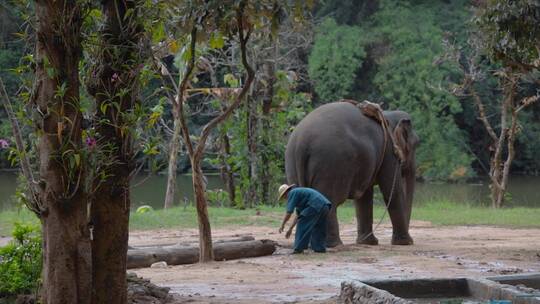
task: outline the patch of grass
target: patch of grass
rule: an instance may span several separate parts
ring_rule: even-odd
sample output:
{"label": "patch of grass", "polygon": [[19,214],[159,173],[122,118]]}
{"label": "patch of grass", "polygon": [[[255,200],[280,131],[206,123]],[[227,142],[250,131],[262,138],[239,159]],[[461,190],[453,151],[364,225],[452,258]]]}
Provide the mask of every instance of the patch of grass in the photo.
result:
{"label": "patch of grass", "polygon": [[13,229],[16,223],[28,223],[38,227],[39,221],[37,217],[30,211],[25,207],[16,209],[1,211],[0,214],[0,236],[10,236]]}
{"label": "patch of grass", "polygon": [[461,204],[455,204],[448,201],[429,202],[421,206],[413,209],[412,219],[429,221],[436,225],[486,225],[501,226],[519,228],[540,228],[540,208],[519,207],[495,209]]}
{"label": "patch of grass", "polygon": [[[257,210],[253,209],[244,210],[229,208],[209,208],[209,216],[212,227],[245,226],[273,226],[277,227],[281,223],[282,215],[285,211],[280,208],[262,207]],[[196,209],[192,207],[185,208],[181,207],[177,207],[165,210],[157,210],[140,214],[132,213],[130,220],[130,229],[135,230],[144,230],[160,228],[197,228],[197,216]]]}
{"label": "patch of grass", "polygon": [[[434,201],[418,206],[414,206],[412,216],[413,220],[429,221],[435,225],[489,225],[516,228],[540,228],[540,208],[530,208],[522,207],[495,209],[453,203],[448,201]],[[278,228],[280,224],[285,210],[284,206],[278,207],[269,207],[263,206],[256,210],[252,209],[244,210],[228,208],[209,208],[209,214],[212,227],[269,226]],[[197,216],[195,207],[178,207],[165,210],[157,210],[139,214],[132,212],[130,220],[130,230],[146,230],[164,228],[197,228]],[[0,235],[8,236],[15,222],[28,222],[38,224],[38,220],[32,213],[25,209],[0,212]],[[355,224],[355,209],[350,202],[345,204],[338,209],[338,215],[341,223]],[[374,211],[374,224],[378,223],[385,210],[381,204],[375,204]],[[386,214],[383,222],[390,222],[388,214]]]}

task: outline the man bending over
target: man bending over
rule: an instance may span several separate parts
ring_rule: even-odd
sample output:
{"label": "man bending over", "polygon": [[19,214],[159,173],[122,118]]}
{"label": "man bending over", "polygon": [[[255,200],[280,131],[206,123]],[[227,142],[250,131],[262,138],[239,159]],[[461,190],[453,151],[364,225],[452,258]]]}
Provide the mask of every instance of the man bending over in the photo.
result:
{"label": "man bending over", "polygon": [[279,233],[283,232],[285,225],[290,218],[295,208],[296,208],[297,217],[286,234],[287,239],[291,234],[293,227],[297,224],[294,246],[294,253],[301,253],[310,246],[313,251],[322,253],[326,252],[326,228],[327,216],[331,206],[330,201],[317,191],[311,188],[299,187],[284,184],[279,187],[279,199],[287,199],[287,206],[286,211]]}

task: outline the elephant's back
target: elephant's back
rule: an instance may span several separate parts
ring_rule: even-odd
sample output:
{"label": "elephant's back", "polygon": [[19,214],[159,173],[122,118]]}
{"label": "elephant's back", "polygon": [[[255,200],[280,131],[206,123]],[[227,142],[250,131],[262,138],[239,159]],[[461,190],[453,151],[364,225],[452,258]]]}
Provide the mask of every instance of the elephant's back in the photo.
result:
{"label": "elephant's back", "polygon": [[[291,140],[302,142],[306,145],[316,143],[327,145],[327,140],[333,138],[338,141],[353,144],[363,144],[372,140],[374,134],[379,134],[381,130],[377,123],[363,114],[359,108],[352,104],[347,102],[333,102],[321,106],[309,113],[297,126],[291,135]],[[362,138],[369,134],[369,138]],[[343,147],[349,146],[344,144]]]}
{"label": "elephant's back", "polygon": [[382,146],[382,130],[375,121],[363,115],[361,111],[355,105],[345,102],[335,102],[320,106],[305,117],[297,126],[291,135],[287,146],[285,158],[286,162],[286,171],[289,182],[311,187],[319,179],[318,175],[324,174],[324,179],[331,178],[337,183],[348,189],[347,184],[355,184],[357,179],[368,179],[374,169],[379,150]]}

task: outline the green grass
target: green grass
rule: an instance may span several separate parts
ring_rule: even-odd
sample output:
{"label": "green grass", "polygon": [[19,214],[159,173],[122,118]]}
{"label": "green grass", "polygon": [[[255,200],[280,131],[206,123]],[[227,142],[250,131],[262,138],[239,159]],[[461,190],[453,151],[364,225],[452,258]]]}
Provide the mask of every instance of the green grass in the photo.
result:
{"label": "green grass", "polygon": [[[209,208],[209,214],[212,227],[245,226],[277,226],[281,222],[283,210],[269,207],[262,207],[257,210],[254,209],[244,210],[229,208]],[[164,210],[158,210],[152,211],[142,214],[132,213],[130,219],[130,229],[139,230],[143,230],[159,228],[197,228],[197,216],[195,207],[189,207],[185,209],[180,207]]]}
{"label": "green grass", "polygon": [[[457,204],[446,201],[437,201],[413,207],[413,220],[428,221],[435,225],[489,225],[516,228],[530,227],[535,228],[540,228],[540,208],[527,208],[523,207],[495,209]],[[257,210],[243,210],[228,208],[209,208],[209,214],[212,227],[220,228],[224,227],[257,226],[269,226],[278,228],[284,213],[284,207],[275,208],[269,207],[262,207]],[[145,230],[163,228],[197,228],[197,222],[196,210],[192,207],[185,208],[179,207],[166,210],[151,211],[143,214],[131,213],[130,230]],[[0,236],[8,236],[15,222],[33,222],[37,224],[38,220],[27,210],[7,211],[0,212]],[[338,209],[340,223],[355,223],[355,211],[352,204],[348,203]],[[377,223],[384,212],[384,208],[380,204],[376,204],[374,211],[374,222]],[[389,221],[389,216],[385,215],[384,223]]]}
{"label": "green grass", "polygon": [[0,211],[0,236],[11,236],[11,232],[13,229],[15,222],[27,223],[31,223],[36,225],[40,224],[38,218],[31,212],[25,208],[12,210],[4,211]]}

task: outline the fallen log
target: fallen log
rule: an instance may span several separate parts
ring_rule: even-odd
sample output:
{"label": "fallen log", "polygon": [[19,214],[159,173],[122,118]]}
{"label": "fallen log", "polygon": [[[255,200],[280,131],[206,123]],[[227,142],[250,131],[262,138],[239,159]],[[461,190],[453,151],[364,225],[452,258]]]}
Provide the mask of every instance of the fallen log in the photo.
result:
{"label": "fallen log", "polygon": [[[199,242],[197,241],[199,240],[194,240],[192,241],[176,243],[170,243],[156,244],[146,245],[130,246],[127,248],[131,250],[134,249],[150,248],[163,247],[189,247],[194,245]],[[220,243],[233,242],[252,241],[256,239],[252,236],[247,235],[244,235],[240,236],[223,239],[215,240],[214,244]]]}
{"label": "fallen log", "polygon": [[[152,248],[145,248],[128,250],[127,269],[149,267],[154,263],[163,261],[170,265],[192,264],[199,262],[199,251],[198,247],[156,247]],[[255,240],[251,241],[227,242],[214,244],[214,255],[216,261],[220,261],[269,255],[273,254],[276,249],[276,242],[269,240]]]}

